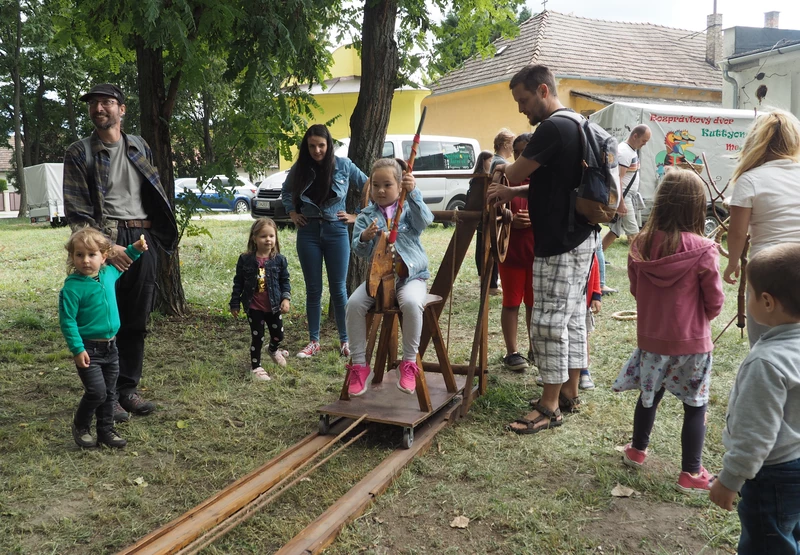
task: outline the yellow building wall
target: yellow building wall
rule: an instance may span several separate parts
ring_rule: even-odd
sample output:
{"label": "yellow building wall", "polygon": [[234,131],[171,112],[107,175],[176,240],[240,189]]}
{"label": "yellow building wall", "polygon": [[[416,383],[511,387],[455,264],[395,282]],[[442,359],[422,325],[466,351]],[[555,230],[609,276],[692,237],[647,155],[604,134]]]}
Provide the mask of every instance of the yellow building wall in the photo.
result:
{"label": "yellow building wall", "polygon": [[[424,133],[475,138],[484,150],[493,150],[493,138],[501,128],[509,128],[515,135],[533,130],[524,115],[520,114],[511,94],[508,81],[447,93],[427,96],[422,102],[423,107],[428,106]],[[559,98],[565,106],[585,114],[601,109],[606,104],[579,97],[574,97],[570,94],[572,90],[593,94],[627,96],[641,98],[695,100],[721,102],[721,90],[715,92],[675,87],[660,87],[576,79],[558,79]]]}
{"label": "yellow building wall", "polygon": [[[357,101],[357,93],[347,93],[345,94],[322,94],[315,97],[321,109],[314,109],[314,117],[308,124],[324,123],[339,115],[338,119],[328,127],[334,139],[351,137],[350,120]],[[421,104],[423,99],[431,93],[428,89],[422,90],[396,90],[393,97],[391,112],[387,132],[389,134],[414,134],[421,114]],[[296,149],[292,149],[292,160],[281,159],[279,165],[281,170],[289,169],[296,158]]]}
{"label": "yellow building wall", "polygon": [[349,45],[343,45],[336,49],[332,54],[332,62],[330,70],[330,77],[333,78],[353,76],[361,76],[361,61],[356,49]]}

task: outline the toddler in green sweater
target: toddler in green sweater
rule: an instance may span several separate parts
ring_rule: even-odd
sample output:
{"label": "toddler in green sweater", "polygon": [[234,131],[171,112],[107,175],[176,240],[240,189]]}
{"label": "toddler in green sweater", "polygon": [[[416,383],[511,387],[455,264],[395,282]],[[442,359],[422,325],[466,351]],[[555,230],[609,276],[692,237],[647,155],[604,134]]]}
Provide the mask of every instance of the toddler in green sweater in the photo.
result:
{"label": "toddler in green sweater", "polygon": [[[67,277],[59,296],[59,313],[60,327],[75,361],[78,374],[84,386],[84,394],[75,413],[72,426],[73,438],[81,448],[95,447],[98,443],[121,449],[128,443],[113,429],[113,405],[119,368],[119,359],[115,338],[120,326],[120,321],[114,285],[122,273],[113,266],[105,264],[113,245],[99,230],[84,226],[73,233],[65,246],[67,252]],[[135,262],[148,247],[143,237],[127,247],[126,254]],[[97,441],[92,437],[90,430],[93,415],[97,416]]]}

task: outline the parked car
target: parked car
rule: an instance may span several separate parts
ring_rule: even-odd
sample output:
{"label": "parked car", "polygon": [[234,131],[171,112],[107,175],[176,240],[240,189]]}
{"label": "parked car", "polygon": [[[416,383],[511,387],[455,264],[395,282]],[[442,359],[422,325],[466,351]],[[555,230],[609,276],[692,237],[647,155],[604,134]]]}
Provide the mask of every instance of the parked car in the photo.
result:
{"label": "parked car", "polygon": [[[202,192],[198,187],[196,178],[180,178],[175,180],[175,195],[178,199],[188,191],[193,192],[200,200],[201,205],[211,210],[224,211],[232,211],[238,213],[248,213],[251,208],[252,200],[255,196],[257,189],[249,180],[239,177],[237,186],[232,187],[227,176],[221,175],[213,177]],[[225,189],[230,194],[220,195],[217,184]]]}
{"label": "parked car", "polygon": [[[414,166],[414,175],[425,202],[431,210],[452,210],[464,208],[466,201],[466,196],[469,185],[469,178],[459,177],[447,177],[447,173],[458,174],[472,173],[480,148],[476,139],[441,136],[423,136],[419,146]],[[261,182],[252,206],[251,215],[255,218],[267,216],[278,222],[291,221],[281,202],[281,191],[283,183],[288,175],[288,171],[282,171],[268,177]],[[408,159],[414,135],[387,135],[381,156]],[[336,156],[344,157],[348,155],[349,138],[344,138],[335,152]],[[445,177],[427,177],[433,174],[440,175],[445,174]]]}

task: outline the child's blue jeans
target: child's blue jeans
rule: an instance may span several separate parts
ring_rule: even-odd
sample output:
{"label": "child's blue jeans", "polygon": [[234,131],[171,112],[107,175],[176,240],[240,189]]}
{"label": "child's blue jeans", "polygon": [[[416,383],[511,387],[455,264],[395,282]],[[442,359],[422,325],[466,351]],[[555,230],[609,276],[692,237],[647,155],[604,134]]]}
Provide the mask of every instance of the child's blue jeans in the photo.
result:
{"label": "child's blue jeans", "polygon": [[742,529],[738,547],[738,555],[796,555],[800,553],[798,546],[800,539],[800,458],[796,460],[776,465],[764,466],[752,480],[747,480],[741,490],[741,498],[738,504],[738,512]]}
{"label": "child's blue jeans", "polygon": [[116,384],[119,372],[119,356],[115,340],[101,342],[84,340],[84,344],[86,351],[90,357],[90,365],[86,368],[76,368],[84,387],[84,394],[79,404],[74,417],[74,424],[79,429],[89,429],[94,415],[97,417],[97,430],[99,434],[109,431],[113,426],[113,403],[115,399]]}

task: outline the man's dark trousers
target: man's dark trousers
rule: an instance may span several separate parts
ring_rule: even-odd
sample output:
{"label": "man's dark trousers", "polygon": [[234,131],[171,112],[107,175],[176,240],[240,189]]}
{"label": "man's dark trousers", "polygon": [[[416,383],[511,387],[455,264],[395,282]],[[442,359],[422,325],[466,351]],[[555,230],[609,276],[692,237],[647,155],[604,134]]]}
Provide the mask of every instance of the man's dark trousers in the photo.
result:
{"label": "man's dark trousers", "polygon": [[143,253],[117,281],[116,294],[120,317],[121,326],[117,336],[120,370],[117,382],[117,391],[120,397],[136,392],[142,373],[144,346],[148,321],[156,299],[157,253],[159,247],[147,228],[125,228],[121,226],[118,229],[117,244],[126,247],[140,239],[143,233],[149,249]]}

